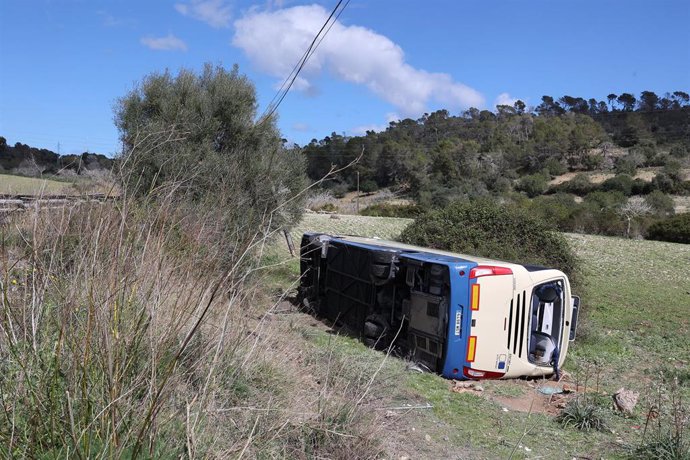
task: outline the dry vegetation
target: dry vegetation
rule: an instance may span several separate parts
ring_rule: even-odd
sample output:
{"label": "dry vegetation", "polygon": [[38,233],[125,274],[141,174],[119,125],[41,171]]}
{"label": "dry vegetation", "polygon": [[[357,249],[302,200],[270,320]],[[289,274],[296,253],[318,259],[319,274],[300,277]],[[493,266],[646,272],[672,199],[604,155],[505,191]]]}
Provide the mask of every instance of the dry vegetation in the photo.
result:
{"label": "dry vegetation", "polygon": [[4,174],[0,174],[0,194],[30,195],[70,194],[75,192],[72,183],[52,180],[10,175]]}
{"label": "dry vegetation", "polygon": [[124,199],[119,205],[83,205],[56,210],[31,212],[5,222],[0,230],[0,456],[23,458],[49,457],[94,458],[144,457],[349,458],[378,456],[382,449],[375,431],[377,413],[367,409],[381,392],[374,389],[387,366],[385,357],[373,352],[353,365],[351,356],[336,349],[325,332],[320,335],[279,296],[272,297],[260,287],[261,271],[252,257],[265,241],[257,238],[230,259],[218,253],[227,247],[213,245],[213,220],[186,213],[169,202],[134,204]]}

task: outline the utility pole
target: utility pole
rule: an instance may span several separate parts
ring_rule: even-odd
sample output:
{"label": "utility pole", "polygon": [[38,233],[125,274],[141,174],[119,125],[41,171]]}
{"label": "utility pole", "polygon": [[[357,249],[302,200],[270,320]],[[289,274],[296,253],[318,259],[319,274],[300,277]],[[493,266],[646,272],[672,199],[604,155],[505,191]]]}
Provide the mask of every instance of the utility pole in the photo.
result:
{"label": "utility pole", "polygon": [[358,170],[357,173],[357,187],[356,206],[356,214],[359,215],[359,206],[360,186],[360,174]]}

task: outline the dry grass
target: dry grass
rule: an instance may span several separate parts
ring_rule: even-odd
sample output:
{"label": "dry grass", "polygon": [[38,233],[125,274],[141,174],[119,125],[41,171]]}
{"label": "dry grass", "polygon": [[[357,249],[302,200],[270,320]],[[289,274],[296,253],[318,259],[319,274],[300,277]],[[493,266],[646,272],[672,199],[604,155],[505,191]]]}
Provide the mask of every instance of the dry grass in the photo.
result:
{"label": "dry grass", "polygon": [[239,458],[372,458],[380,456],[375,412],[369,411],[379,363],[386,359],[376,354],[368,366],[353,371],[349,357],[333,346],[313,345],[281,296],[268,297],[260,283],[262,270],[253,256],[264,242],[259,236],[239,246],[228,260],[228,245],[216,243],[213,216],[199,216],[169,202],[136,204],[125,199],[117,205],[83,205],[51,211],[35,210],[4,224],[0,231],[0,457],[134,458],[138,457]]}

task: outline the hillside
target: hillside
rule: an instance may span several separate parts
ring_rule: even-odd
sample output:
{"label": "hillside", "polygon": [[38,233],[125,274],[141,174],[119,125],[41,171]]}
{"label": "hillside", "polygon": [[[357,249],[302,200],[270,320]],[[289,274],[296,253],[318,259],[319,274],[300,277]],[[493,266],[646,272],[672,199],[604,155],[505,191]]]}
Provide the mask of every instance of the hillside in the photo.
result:
{"label": "hillside", "polygon": [[[553,418],[560,410],[557,399],[537,392],[544,382],[515,381],[482,383],[483,391],[467,389],[452,390],[452,383],[433,375],[407,371],[405,359],[384,356],[343,335],[332,335],[329,324],[315,321],[303,313],[293,313],[291,321],[301,333],[293,337],[296,347],[311,346],[322,347],[333,356],[347,357],[352,369],[346,368],[341,372],[350,372],[366,364],[381,368],[372,392],[371,410],[385,413],[376,432],[387,452],[386,457],[458,455],[462,458],[506,458],[515,450],[517,458],[625,457],[640,444],[647,410],[656,403],[656,394],[662,384],[669,391],[674,377],[678,377],[684,397],[690,396],[690,353],[685,339],[690,333],[687,311],[690,306],[690,281],[686,273],[690,258],[690,246],[676,244],[571,234],[567,236],[584,262],[587,286],[584,294],[584,308],[576,340],[565,365],[566,381],[588,387],[605,415],[610,431],[585,433],[560,427]],[[411,221],[404,219],[316,215],[307,215],[292,234],[296,242],[303,230],[393,238]],[[266,260],[279,266],[270,269],[266,281],[275,289],[294,289],[298,274],[298,261],[288,256],[284,241],[277,241]],[[606,398],[622,386],[640,392],[641,398],[633,417],[626,418],[613,412]],[[390,407],[403,409],[385,411]]]}

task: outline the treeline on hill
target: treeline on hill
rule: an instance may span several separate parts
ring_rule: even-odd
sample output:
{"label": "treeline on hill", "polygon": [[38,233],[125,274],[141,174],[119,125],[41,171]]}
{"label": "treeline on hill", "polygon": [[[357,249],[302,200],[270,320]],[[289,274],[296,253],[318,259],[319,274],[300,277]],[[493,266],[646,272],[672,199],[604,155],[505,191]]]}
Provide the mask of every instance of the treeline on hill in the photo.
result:
{"label": "treeline on hill", "polygon": [[[628,93],[608,95],[606,101],[567,96],[557,99],[543,95],[541,104],[529,110],[522,101],[496,107],[496,112],[472,108],[456,116],[445,110],[440,110],[415,120],[407,119],[391,123],[384,132],[368,131],[365,136],[346,137],[335,133],[320,140],[313,140],[303,148],[308,164],[307,174],[313,181],[323,177],[333,166],[342,167],[364,154],[354,167],[346,169],[324,185],[336,196],[356,189],[358,173],[361,192],[371,192],[383,187],[393,187],[407,192],[422,207],[447,205],[452,199],[485,196],[516,197],[513,191],[534,198],[559,193],[558,197],[542,197],[543,203],[556,201],[569,208],[568,216],[557,222],[563,230],[621,235],[647,228],[637,217],[672,214],[673,206],[667,194],[684,195],[690,193],[690,182],[684,179],[680,169],[687,164],[690,150],[690,94],[679,90],[661,97],[650,91],[643,91],[638,98]],[[570,181],[554,186],[549,185],[550,179],[568,172],[596,171],[612,172],[617,175],[601,184],[592,184],[586,174],[577,175]],[[645,195],[652,205],[642,204],[640,212],[631,221],[621,209],[630,195]],[[639,167],[661,167],[652,181],[633,179]],[[611,213],[618,216],[614,224],[608,224]],[[583,203],[574,196],[586,197]]]}
{"label": "treeline on hill", "polygon": [[17,142],[14,146],[7,145],[6,138],[0,136],[0,173],[6,172],[28,176],[55,175],[70,173],[82,174],[86,172],[111,170],[113,166],[113,159],[109,158],[104,155],[86,152],[79,155],[75,154],[61,155],[50,150],[37,148]]}

